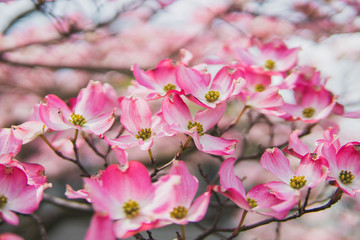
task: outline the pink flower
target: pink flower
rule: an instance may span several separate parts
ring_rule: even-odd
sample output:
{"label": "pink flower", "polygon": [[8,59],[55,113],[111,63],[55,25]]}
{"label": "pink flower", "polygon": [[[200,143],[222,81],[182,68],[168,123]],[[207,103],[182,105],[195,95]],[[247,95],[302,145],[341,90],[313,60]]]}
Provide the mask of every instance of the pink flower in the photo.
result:
{"label": "pink flower", "polygon": [[180,92],[181,90],[176,81],[175,71],[176,67],[171,59],[165,59],[158,63],[158,65],[153,69],[149,70],[145,72],[139,68],[138,64],[134,64],[132,68],[133,73],[138,83],[143,86],[149,89],[151,93],[147,96],[147,100],[156,99],[165,96],[169,91],[171,92],[175,91]]}
{"label": "pink flower", "polygon": [[185,225],[189,222],[197,222],[201,220],[204,216],[207,210],[211,195],[210,191],[208,191],[199,196],[195,201],[193,201],[198,189],[198,181],[195,177],[190,174],[184,162],[180,161],[174,160],[171,168],[170,175],[180,176],[180,183],[174,186],[174,191],[175,197],[171,204],[171,211],[167,212],[164,214],[158,217],[162,221],[158,225],[163,225],[165,221],[166,224],[173,223]]}
{"label": "pink flower", "polygon": [[61,131],[72,128],[83,130],[88,133],[92,133],[98,135],[102,134],[108,130],[112,125],[115,119],[113,114],[115,109],[111,101],[108,100],[107,95],[108,90],[99,82],[90,81],[87,87],[81,90],[79,94],[75,100],[71,101],[71,106],[69,107],[59,98],[54,95],[47,95],[44,100],[40,105],[39,112],[41,119],[46,126],[55,131]]}
{"label": "pink flower", "polygon": [[328,179],[335,181],[338,186],[347,194],[354,197],[356,192],[360,190],[360,142],[350,142],[342,146],[337,152],[336,146],[332,144],[325,144],[322,149],[322,153],[326,158],[329,164],[329,170]]}
{"label": "pink flower", "polygon": [[289,211],[294,205],[290,202],[286,202],[276,197],[276,194],[272,193],[269,188],[262,184],[258,185],[253,188],[246,194],[242,183],[239,177],[236,176],[234,170],[234,164],[236,160],[235,158],[227,158],[222,164],[219,173],[221,186],[213,186],[214,191],[218,192],[230,199],[240,207],[248,211],[253,211],[265,215],[275,217],[280,219],[285,217]]}
{"label": "pink flower", "polygon": [[244,67],[250,67],[255,70],[259,72],[267,71],[270,75],[276,74],[283,73],[291,69],[296,65],[299,48],[291,48],[290,50],[282,40],[273,40],[265,44],[258,43],[259,46],[257,47],[246,49],[237,49],[236,54],[240,65]]}
{"label": "pink flower", "polygon": [[8,223],[13,225],[17,225],[19,221],[18,217],[14,212],[25,214],[29,214],[35,211],[39,206],[40,201],[42,200],[43,189],[43,185],[29,185],[27,176],[22,170],[16,167],[10,166],[5,166],[0,163],[0,216]]}
{"label": "pink flower", "polygon": [[325,179],[327,174],[327,163],[325,159],[317,154],[313,153],[309,153],[302,158],[296,171],[292,171],[290,167],[290,161],[285,156],[282,151],[277,148],[267,149],[261,157],[261,166],[269,171],[279,178],[282,182],[272,182],[265,184],[268,187],[273,190],[278,198],[296,203],[299,201],[301,195],[301,191],[308,187],[312,188]]}
{"label": "pink flower", "polygon": [[113,230],[117,238],[127,238],[141,231],[148,230],[155,227],[158,219],[157,216],[169,210],[171,201],[174,201],[173,187],[180,179],[176,177],[172,178],[167,175],[154,184],[152,184],[150,177],[144,165],[136,161],[129,161],[127,166],[121,168],[117,165],[111,165],[102,173],[98,179],[84,179],[85,183],[85,188],[91,201],[95,211],[105,217],[99,222],[104,222],[104,224],[110,224],[106,218],[109,217],[113,222]]}
{"label": "pink flower", "polygon": [[215,108],[219,104],[225,102],[233,93],[236,89],[237,91],[244,86],[245,82],[243,78],[244,76],[242,71],[238,69],[233,69],[227,66],[220,69],[212,80],[210,74],[201,72],[193,68],[188,68],[183,64],[179,63],[176,73],[177,82],[181,88],[185,91],[185,94],[190,94],[189,99],[194,101],[200,105],[204,107],[211,108]]}
{"label": "pink flower", "polygon": [[174,94],[174,95],[165,97],[162,106],[163,117],[173,130],[190,135],[193,139],[196,146],[200,151],[216,155],[226,155],[233,154],[235,150],[235,146],[238,141],[236,140],[227,140],[220,137],[215,137],[205,133],[208,130],[214,126],[220,120],[226,109],[226,103],[219,104],[216,108],[203,110],[196,113],[194,119],[191,115],[189,109],[179,95]]}
{"label": "pink flower", "polygon": [[143,99],[132,96],[123,99],[121,103],[121,107],[122,113],[120,121],[125,128],[129,134],[125,134],[115,139],[104,138],[109,145],[113,146],[120,160],[121,164],[126,164],[126,154],[123,150],[127,149],[133,146],[138,145],[141,150],[148,150],[152,147],[153,143],[153,139],[156,137],[169,136],[174,135],[168,130],[164,124],[166,124],[163,120],[159,115],[152,116],[152,113],[149,105],[147,101]]}

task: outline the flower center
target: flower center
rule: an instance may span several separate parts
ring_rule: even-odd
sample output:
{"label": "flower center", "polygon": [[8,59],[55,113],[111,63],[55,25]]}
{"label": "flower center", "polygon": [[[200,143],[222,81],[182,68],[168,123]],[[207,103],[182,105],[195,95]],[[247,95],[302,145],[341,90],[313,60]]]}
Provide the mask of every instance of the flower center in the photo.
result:
{"label": "flower center", "polygon": [[255,199],[247,197],[247,199],[246,199],[249,204],[251,208],[254,208],[258,206],[257,203],[257,201]]}
{"label": "flower center", "polygon": [[137,202],[130,199],[131,200],[129,200],[123,204],[123,210],[127,218],[132,218],[138,215],[139,213],[140,208],[138,203]]}
{"label": "flower center", "polygon": [[163,87],[165,88],[163,88],[166,93],[170,90],[175,90],[176,88],[176,86],[172,84],[168,84]]}
{"label": "flower center", "polygon": [[295,189],[300,189],[305,186],[305,185],[307,181],[305,178],[305,176],[293,176],[292,180],[291,178],[290,181],[290,186]]}
{"label": "flower center", "polygon": [[257,92],[261,92],[264,91],[266,87],[262,84],[260,83],[261,84],[257,84],[254,86],[254,90]]}
{"label": "flower center", "polygon": [[0,196],[0,208],[3,208],[7,203],[7,196],[6,198],[3,194],[1,195]]}
{"label": "flower center", "polygon": [[264,65],[266,69],[270,70],[274,69],[275,65],[275,61],[271,60],[273,59],[268,59],[267,61],[266,59],[265,65]]}
{"label": "flower center", "polygon": [[150,138],[152,134],[151,128],[147,128],[145,129],[141,129],[136,136],[137,139],[141,139],[145,141],[146,140]]}
{"label": "flower center", "polygon": [[302,113],[305,118],[311,118],[315,113],[315,109],[311,107],[308,107],[304,109]]}
{"label": "flower center", "polygon": [[87,124],[87,122],[83,116],[78,114],[73,114],[75,113],[71,114],[70,119],[69,118],[70,123],[71,123],[76,126],[82,127],[86,122]]}
{"label": "flower center", "polygon": [[187,215],[188,211],[188,209],[183,206],[179,206],[175,208],[174,208],[172,212],[170,214],[171,217],[177,219],[182,219]]}
{"label": "flower center", "polygon": [[188,128],[189,130],[193,128],[193,127],[197,127],[197,131],[199,136],[200,136],[204,135],[203,130],[204,132],[203,127],[203,125],[202,124],[198,122],[194,122],[194,123],[190,121],[188,123]]}
{"label": "flower center", "polygon": [[220,93],[218,91],[210,90],[205,96],[206,101],[209,102],[214,102],[220,97]]}
{"label": "flower center", "polygon": [[341,173],[340,171],[339,177],[342,183],[345,184],[349,184],[353,182],[351,181],[353,181],[355,177],[354,176],[351,172],[352,171],[347,171],[341,170]]}

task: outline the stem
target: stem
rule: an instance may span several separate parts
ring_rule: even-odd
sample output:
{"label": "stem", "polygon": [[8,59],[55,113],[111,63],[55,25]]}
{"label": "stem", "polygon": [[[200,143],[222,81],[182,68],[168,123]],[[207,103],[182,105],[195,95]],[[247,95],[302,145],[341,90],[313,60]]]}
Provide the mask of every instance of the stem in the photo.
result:
{"label": "stem", "polygon": [[247,210],[244,210],[238,226],[233,233],[232,236],[237,236],[241,230],[242,226],[243,228],[243,223],[245,219],[248,212]]}
{"label": "stem", "polygon": [[242,110],[239,114],[237,118],[225,129],[221,132],[223,133],[234,127],[238,122],[241,118],[242,116],[249,107],[250,106],[247,106],[245,105]]}
{"label": "stem", "polygon": [[181,227],[182,236],[182,240],[186,240],[186,234],[185,229],[185,225],[180,225]]}
{"label": "stem", "polygon": [[93,212],[93,210],[90,204],[82,203],[65,199],[49,195],[49,194],[44,193],[43,198],[43,200],[57,206],[62,207],[68,209],[81,211],[88,212]]}
{"label": "stem", "polygon": [[[88,172],[82,165],[78,160],[79,159],[74,159],[66,156],[64,155],[53,146],[52,145],[42,133],[41,135],[39,135],[42,140],[51,148],[56,155],[63,159],[71,162],[77,165],[83,173],[82,175],[85,177],[90,177],[90,174]],[[77,152],[77,148],[75,153],[76,154]]]}
{"label": "stem", "polygon": [[153,155],[151,149],[148,149],[148,153],[150,158],[151,163],[153,166],[155,170],[156,168],[156,161],[153,157]]}
{"label": "stem", "polygon": [[33,213],[28,215],[31,216],[36,223],[38,227],[41,240],[48,240],[48,239],[45,227],[43,222],[41,218],[37,215]]}

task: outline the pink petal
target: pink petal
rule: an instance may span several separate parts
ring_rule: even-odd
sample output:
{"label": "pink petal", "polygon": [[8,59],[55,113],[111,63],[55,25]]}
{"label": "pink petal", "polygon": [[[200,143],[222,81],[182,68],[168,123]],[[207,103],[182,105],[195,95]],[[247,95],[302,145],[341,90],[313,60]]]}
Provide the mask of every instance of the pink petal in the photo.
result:
{"label": "pink petal", "polygon": [[131,97],[127,97],[122,100],[121,105],[122,115],[120,120],[123,125],[131,134],[135,135],[142,129],[151,128],[151,123],[152,113],[149,105],[145,99]]}
{"label": "pink petal", "polygon": [[21,124],[22,125],[12,126],[12,127],[14,135],[17,139],[21,139],[23,141],[23,145],[31,141],[40,135],[45,133],[47,130],[47,128],[42,121],[28,121]]}
{"label": "pink petal", "polygon": [[203,152],[216,155],[230,155],[234,153],[235,151],[235,146],[238,141],[236,140],[228,140],[220,137],[216,137],[206,134],[200,137],[198,136],[197,131],[196,133],[191,135],[193,137],[194,141],[195,144],[198,149]]}
{"label": "pink petal", "polygon": [[277,148],[272,148],[274,149],[267,149],[262,156],[260,162],[261,162],[261,166],[269,171],[286,183],[289,183],[291,178],[293,177],[293,173],[290,168],[290,163],[281,150]]}
{"label": "pink petal", "polygon": [[109,217],[108,215],[104,215],[97,213],[95,213],[92,218],[90,224],[89,228],[86,233],[85,240],[96,240],[103,239],[112,240],[116,240],[116,238],[113,229],[113,225],[112,221]]}
{"label": "pink petal", "polygon": [[96,135],[101,135],[105,133],[106,131],[110,129],[110,128],[113,124],[115,120],[115,117],[114,112],[110,112],[112,113],[105,113],[97,116],[91,119],[88,119],[86,123],[82,126],[82,130],[86,132],[95,134]]}
{"label": "pink petal", "polygon": [[188,122],[193,120],[190,112],[189,109],[179,95],[175,94],[174,94],[170,96],[169,95],[164,97],[162,105],[162,110],[163,116],[165,120],[170,126],[172,128],[177,131],[182,132],[187,131],[188,129]]}
{"label": "pink petal", "polygon": [[9,210],[3,209],[5,210],[0,210],[0,217],[6,222],[12,225],[18,225],[19,223],[19,219],[17,215],[13,212]]}
{"label": "pink petal", "polygon": [[226,109],[226,102],[219,104],[215,107],[216,108],[202,110],[197,112],[194,118],[194,121],[197,122],[201,123],[203,126],[204,132],[205,132],[216,125],[222,117]]}
{"label": "pink petal", "polygon": [[233,201],[235,204],[244,209],[249,210],[251,209],[249,204],[246,199],[245,195],[244,195],[235,189],[233,188],[229,188],[227,189],[220,186],[214,186],[213,189],[214,191],[219,193]]}
{"label": "pink petal", "polygon": [[296,176],[305,176],[306,181],[306,186],[313,187],[326,178],[327,174],[327,164],[326,160],[322,157],[317,155],[314,155],[309,153],[302,158],[299,166],[295,173]]}
{"label": "pink petal", "polygon": [[135,136],[131,135],[123,135],[115,139],[110,139],[105,136],[104,135],[104,140],[111,146],[115,146],[119,148],[120,149],[127,149],[137,144],[138,143],[138,139]]}
{"label": "pink petal", "polygon": [[360,174],[360,143],[358,142],[350,142],[341,147],[337,154],[337,165],[339,170],[345,170],[352,171],[353,175],[359,176]]}
{"label": "pink petal", "polygon": [[192,175],[191,175],[183,161],[180,161],[174,160],[172,166],[170,173],[172,175],[176,175],[181,177],[180,180],[180,184],[174,186],[175,192],[177,196],[176,200],[177,202],[176,204],[180,206],[189,207],[195,196],[198,188],[198,180]]}
{"label": "pink petal", "polygon": [[16,138],[13,132],[12,128],[2,128],[4,129],[0,129],[0,155],[2,154],[6,154],[10,153],[14,155],[15,155],[19,152],[20,152],[22,146],[22,142],[21,140]]}
{"label": "pink petal", "polygon": [[208,90],[208,87],[210,83],[210,75],[201,73],[198,71],[192,68],[187,68],[184,64],[180,63],[179,63],[176,69],[176,76],[177,82],[179,87],[184,90],[186,94],[191,94],[195,96],[196,97],[204,97]]}
{"label": "pink petal", "polygon": [[299,135],[299,131],[297,130],[295,130],[290,134],[289,139],[289,143],[287,148],[287,152],[288,151],[295,156],[300,158],[310,152],[308,146],[303,143],[298,136]]}
{"label": "pink petal", "polygon": [[41,119],[42,122],[48,127],[53,130],[58,131],[62,131],[67,129],[72,128],[72,124],[70,124],[69,120],[72,113],[70,109],[68,107],[61,99],[54,95],[47,95],[44,100],[44,102],[40,104],[39,111],[39,115]]}
{"label": "pink petal", "polygon": [[79,94],[78,94],[75,108],[73,112],[77,114],[81,114],[86,120],[92,118],[97,115],[102,113],[106,102],[106,98],[101,82],[97,81],[90,81],[87,86],[86,88],[80,90]]}
{"label": "pink petal", "polygon": [[202,220],[205,215],[208,208],[209,202],[210,202],[211,192],[208,191],[199,196],[193,203],[190,208],[187,215],[187,220],[191,222],[197,222],[201,220]]}
{"label": "pink petal", "polygon": [[235,158],[228,158],[222,163],[219,171],[220,181],[221,186],[227,189],[232,188],[237,191],[244,197],[245,197],[245,190],[241,181],[240,178],[235,175],[234,168],[234,164],[236,160]]}

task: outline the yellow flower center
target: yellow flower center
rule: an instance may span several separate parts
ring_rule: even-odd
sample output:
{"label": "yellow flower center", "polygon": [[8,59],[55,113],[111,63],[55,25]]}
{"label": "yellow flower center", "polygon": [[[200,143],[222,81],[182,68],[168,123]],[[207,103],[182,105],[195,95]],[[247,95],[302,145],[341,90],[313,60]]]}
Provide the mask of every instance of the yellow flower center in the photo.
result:
{"label": "yellow flower center", "polygon": [[171,217],[177,219],[184,219],[182,218],[186,217],[187,213],[188,213],[188,209],[182,206],[177,206],[179,207],[174,208],[172,212],[170,214]]}
{"label": "yellow flower center", "polygon": [[353,182],[351,181],[353,181],[355,177],[354,176],[351,172],[352,171],[347,171],[341,170],[340,175],[339,173],[339,178],[343,184],[349,184]]}
{"label": "yellow flower center", "polygon": [[257,84],[254,86],[254,90],[257,92],[261,92],[265,90],[267,88],[262,84]]}
{"label": "yellow flower center", "polygon": [[147,128],[145,129],[141,129],[136,136],[137,139],[141,139],[145,141],[146,140],[150,138],[152,134],[151,128]]}
{"label": "yellow flower center", "polygon": [[172,84],[168,84],[163,87],[165,88],[163,88],[166,93],[170,90],[175,90],[176,88],[176,86]]}
{"label": "yellow flower center", "polygon": [[3,194],[1,195],[0,196],[0,208],[3,208],[7,203],[7,196],[6,198]]}
{"label": "yellow flower center", "polygon": [[305,185],[307,181],[304,176],[293,176],[292,180],[291,178],[290,181],[290,186],[295,189],[300,189],[305,186]]}
{"label": "yellow flower center", "polygon": [[204,135],[203,130],[204,132],[203,127],[203,125],[202,124],[198,122],[194,122],[194,123],[190,121],[188,123],[188,128],[189,130],[193,128],[193,127],[197,127],[197,131],[199,136],[200,136]]}
{"label": "yellow flower center", "polygon": [[76,126],[82,127],[86,122],[87,124],[87,122],[83,116],[78,114],[73,114],[75,113],[71,114],[69,121],[71,123]]}
{"label": "yellow flower center", "polygon": [[258,206],[257,203],[257,201],[255,199],[247,197],[247,199],[246,199],[249,204],[251,208],[254,208]]}
{"label": "yellow flower center", "polygon": [[275,61],[271,60],[273,59],[270,59],[266,60],[265,64],[265,68],[269,70],[271,70],[275,68]]}
{"label": "yellow flower center", "polygon": [[137,202],[130,199],[131,200],[129,200],[123,204],[123,210],[127,218],[132,218],[138,215],[139,213],[140,208],[138,203]]}
{"label": "yellow flower center", "polygon": [[214,102],[220,97],[220,93],[219,92],[214,90],[210,90],[205,96],[206,101],[209,102]]}
{"label": "yellow flower center", "polygon": [[313,116],[315,113],[315,109],[311,107],[308,107],[304,109],[302,113],[305,118],[309,118],[313,117]]}

